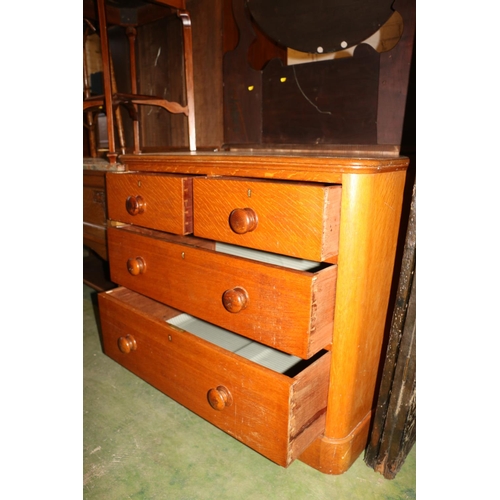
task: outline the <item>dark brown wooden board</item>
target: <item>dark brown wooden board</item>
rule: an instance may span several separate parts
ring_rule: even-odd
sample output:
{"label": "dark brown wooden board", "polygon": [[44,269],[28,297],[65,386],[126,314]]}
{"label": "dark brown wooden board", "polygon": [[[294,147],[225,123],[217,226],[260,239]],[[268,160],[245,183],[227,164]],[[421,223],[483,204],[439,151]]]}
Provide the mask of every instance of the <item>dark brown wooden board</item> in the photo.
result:
{"label": "dark brown wooden board", "polygon": [[358,46],[352,58],[289,66],[283,66],[279,60],[273,60],[264,68],[262,80],[263,94],[263,124],[262,143],[353,144],[377,144],[377,107],[380,54],[367,44]]}

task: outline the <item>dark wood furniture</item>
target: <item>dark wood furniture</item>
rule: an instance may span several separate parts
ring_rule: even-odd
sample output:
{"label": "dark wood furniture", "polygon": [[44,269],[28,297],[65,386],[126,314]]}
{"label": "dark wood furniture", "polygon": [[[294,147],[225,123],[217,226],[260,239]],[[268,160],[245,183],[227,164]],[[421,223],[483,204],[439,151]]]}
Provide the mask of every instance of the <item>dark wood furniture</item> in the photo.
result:
{"label": "dark wood furniture", "polygon": [[[121,287],[99,296],[105,353],[174,399],[283,467],[298,458],[323,472],[333,474],[345,472],[366,446],[376,398],[376,383],[380,362],[408,159],[402,158],[369,158],[308,155],[206,154],[125,156],[123,160],[128,172],[107,174],[110,225],[108,235],[111,279]],[[184,313],[229,331],[230,340],[244,343],[294,360],[294,365],[281,374],[218,344],[195,335],[173,320]],[[239,254],[244,249],[272,251],[272,258],[291,256],[316,262],[309,270],[287,269],[283,263],[261,263],[254,254]],[[236,255],[227,255],[227,244],[236,244]]]}
{"label": "dark wood furniture", "polygon": [[[97,17],[92,0],[85,0],[84,5],[84,16],[97,19],[99,31],[103,69],[103,84],[104,94],[96,96],[84,95],[83,110],[88,114],[94,110],[104,110],[107,118],[108,144],[108,158],[111,163],[116,163],[118,154],[115,143],[115,119],[114,114],[119,105],[127,109],[133,121],[133,154],[141,153],[138,106],[155,106],[176,114],[184,114],[188,120],[189,150],[196,151],[196,138],[194,92],[191,20],[185,5],[185,0],[156,0],[152,2],[145,2],[141,0],[97,0]],[[186,90],[186,105],[170,101],[161,96],[146,95],[138,93],[136,58],[136,45],[137,27],[144,23],[148,23],[175,12],[182,22],[183,31],[184,79]],[[118,92],[114,76],[108,33],[109,24],[124,27],[129,43],[129,71],[130,75],[129,92]],[[120,133],[121,154],[125,154],[123,132]]]}

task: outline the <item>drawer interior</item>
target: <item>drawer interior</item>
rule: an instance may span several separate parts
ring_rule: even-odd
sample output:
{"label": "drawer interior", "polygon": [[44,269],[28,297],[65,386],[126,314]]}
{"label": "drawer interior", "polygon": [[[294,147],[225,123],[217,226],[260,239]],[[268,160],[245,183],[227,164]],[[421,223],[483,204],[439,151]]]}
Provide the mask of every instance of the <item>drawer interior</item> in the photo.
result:
{"label": "drawer interior", "polygon": [[319,357],[326,352],[321,350],[316,356],[307,360],[283,352],[264,345],[184,313],[180,314],[169,319],[167,323],[177,327],[226,350],[276,372],[292,377],[314,362]]}
{"label": "drawer interior", "polygon": [[264,345],[195,317],[177,310],[141,295],[123,287],[120,287],[108,293],[131,308],[156,318],[178,329],[191,334],[223,349],[271,370],[289,377],[295,376],[327,352],[323,350],[307,360],[286,353]]}
{"label": "drawer interior", "polygon": [[250,248],[218,242],[215,242],[215,250],[219,252],[234,256],[246,258],[269,264],[277,265],[285,268],[315,273],[314,272],[325,266],[320,263],[314,261],[297,258],[274,253],[267,252]]}

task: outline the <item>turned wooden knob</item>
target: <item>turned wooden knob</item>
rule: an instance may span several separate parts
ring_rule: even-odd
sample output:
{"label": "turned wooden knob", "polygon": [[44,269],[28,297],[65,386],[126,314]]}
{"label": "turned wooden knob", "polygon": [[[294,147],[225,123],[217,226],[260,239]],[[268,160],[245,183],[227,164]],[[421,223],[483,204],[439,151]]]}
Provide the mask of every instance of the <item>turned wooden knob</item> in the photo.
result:
{"label": "turned wooden knob", "polygon": [[213,388],[208,391],[208,401],[212,408],[221,412],[226,406],[230,406],[232,403],[232,396],[228,389],[223,386],[218,386],[217,388]]}
{"label": "turned wooden knob", "polygon": [[135,257],[137,258],[132,258],[128,259],[127,263],[127,267],[130,274],[136,276],[140,274],[144,274],[146,270],[146,264],[143,258],[141,257]]}
{"label": "turned wooden knob", "polygon": [[120,337],[118,340],[118,344],[119,350],[123,353],[127,354],[131,352],[131,351],[135,351],[137,348],[136,339],[135,341],[134,337],[128,334],[128,335]]}
{"label": "turned wooden knob", "polygon": [[247,291],[243,288],[239,287],[235,287],[235,288],[228,290],[223,293],[222,300],[225,309],[232,313],[236,313],[241,311],[245,309],[248,305],[249,299]]}
{"label": "turned wooden knob", "polygon": [[134,216],[143,213],[146,205],[143,199],[140,195],[135,196],[129,196],[126,201],[126,209],[129,214]]}
{"label": "turned wooden knob", "polygon": [[229,217],[229,223],[231,228],[235,233],[240,234],[244,234],[252,231],[257,227],[258,221],[257,214],[253,209],[249,208],[239,208],[232,211]]}

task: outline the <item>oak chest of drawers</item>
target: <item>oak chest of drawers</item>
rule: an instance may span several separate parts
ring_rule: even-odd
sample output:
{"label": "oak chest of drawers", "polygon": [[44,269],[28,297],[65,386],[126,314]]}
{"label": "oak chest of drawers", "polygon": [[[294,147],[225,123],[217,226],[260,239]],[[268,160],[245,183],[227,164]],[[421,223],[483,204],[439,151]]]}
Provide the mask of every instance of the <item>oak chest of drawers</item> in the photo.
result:
{"label": "oak chest of drawers", "polygon": [[106,175],[108,207],[108,249],[111,279],[121,287],[98,296],[105,354],[189,409],[278,464],[286,466],[297,458],[325,473],[338,474],[347,470],[366,445],[376,390],[408,159],[402,158],[357,158],[304,155],[267,155],[235,153],[190,153],[170,155],[124,156],[127,172]]}

